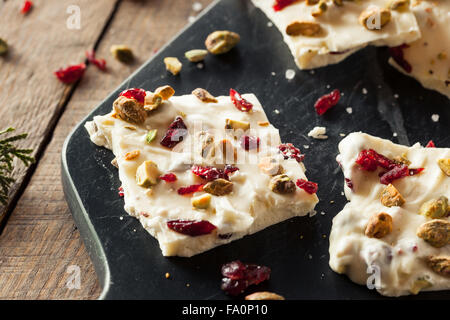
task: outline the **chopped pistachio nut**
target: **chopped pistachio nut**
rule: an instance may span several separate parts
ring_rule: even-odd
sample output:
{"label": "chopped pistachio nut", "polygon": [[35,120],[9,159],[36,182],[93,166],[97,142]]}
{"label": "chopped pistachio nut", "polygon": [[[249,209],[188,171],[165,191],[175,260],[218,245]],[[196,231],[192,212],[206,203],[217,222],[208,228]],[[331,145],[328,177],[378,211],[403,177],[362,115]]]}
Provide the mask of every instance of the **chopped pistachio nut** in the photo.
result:
{"label": "chopped pistachio nut", "polygon": [[139,157],[140,153],[140,151],[138,150],[133,150],[135,151],[128,152],[125,154],[124,159],[130,161],[128,160],[132,160],[138,157]]}
{"label": "chopped pistachio nut", "polygon": [[312,12],[312,16],[317,17],[321,16],[328,8],[328,6],[325,0],[320,0],[318,4],[317,10],[316,10]]}
{"label": "chopped pistachio nut", "polygon": [[147,114],[143,107],[143,105],[138,102],[134,99],[130,99],[123,96],[120,96],[114,101],[113,106],[114,110],[119,117],[123,120],[129,122],[140,124],[144,122],[147,116]]}
{"label": "chopped pistachio nut", "polygon": [[271,292],[263,291],[265,292],[255,292],[245,297],[245,300],[284,300],[286,299],[282,296]]}
{"label": "chopped pistachio nut", "polygon": [[420,206],[419,214],[423,215],[427,217],[435,219],[444,217],[447,213],[448,203],[448,199],[444,196],[442,196],[437,199],[433,199],[426,202],[422,204],[421,208]]}
{"label": "chopped pistachio nut", "polygon": [[390,22],[391,18],[391,14],[390,10],[382,8],[383,9],[369,7],[360,14],[359,18],[359,22],[368,30],[378,30],[382,28]]}
{"label": "chopped pistachio nut", "polygon": [[393,0],[390,4],[389,8],[392,10],[397,10],[401,11],[406,10],[409,8],[410,4],[410,0]]}
{"label": "chopped pistachio nut", "polygon": [[150,93],[152,94],[148,94],[145,96],[144,109],[147,111],[151,111],[157,109],[162,103],[163,99],[161,95],[157,93]]}
{"label": "chopped pistachio nut", "polygon": [[269,185],[270,190],[276,193],[281,194],[287,194],[295,192],[296,188],[295,184],[290,177],[284,174],[280,174],[275,176],[270,180]]}
{"label": "chopped pistachio nut", "polygon": [[405,202],[405,200],[403,197],[395,187],[391,184],[388,185],[388,186],[383,189],[381,196],[381,202],[384,206],[389,207],[398,206],[398,207],[402,206]]}
{"label": "chopped pistachio nut", "polygon": [[198,136],[199,145],[201,148],[200,153],[203,158],[211,158],[215,156],[214,137],[214,136],[204,131],[202,131],[198,133],[197,138]]}
{"label": "chopped pistachio nut", "polygon": [[298,35],[306,36],[310,37],[318,35],[321,31],[322,29],[319,23],[310,21],[295,21],[291,23],[286,27],[286,34],[287,34],[291,36],[300,36]]}
{"label": "chopped pistachio nut", "polygon": [[223,196],[228,194],[232,192],[233,188],[233,183],[227,180],[220,178],[211,181],[204,185],[203,190],[204,191],[210,194],[217,196]]}
{"label": "chopped pistachio nut", "polygon": [[208,51],[203,49],[194,49],[186,52],[185,53],[185,57],[191,62],[199,62],[204,60],[208,53]]}
{"label": "chopped pistachio nut", "polygon": [[132,50],[128,47],[124,45],[112,45],[110,49],[111,52],[114,57],[121,62],[126,63],[130,63],[134,61],[134,55]]}
{"label": "chopped pistachio nut", "polygon": [[374,215],[370,218],[365,230],[365,235],[370,238],[378,238],[378,239],[382,238],[391,232],[392,232],[393,222],[392,217],[388,214],[383,212]]}
{"label": "chopped pistachio nut", "polygon": [[208,103],[216,103],[218,102],[216,98],[210,94],[207,90],[200,88],[196,88],[196,89],[192,91],[192,94],[197,97],[197,98],[203,102]]}
{"label": "chopped pistachio nut", "polygon": [[155,94],[159,94],[163,99],[163,100],[167,100],[174,95],[175,91],[171,86],[167,85],[159,87],[155,90]]}
{"label": "chopped pistachio nut", "polygon": [[404,153],[400,156],[398,156],[394,157],[393,161],[398,164],[404,164],[408,166],[412,163],[407,159],[406,153]]}
{"label": "chopped pistachio nut", "polygon": [[205,45],[208,51],[213,54],[217,55],[226,53],[239,43],[240,39],[239,34],[225,30],[220,31],[215,31],[209,35],[205,41]]}
{"label": "chopped pistachio nut", "polygon": [[151,129],[153,130],[149,130],[145,137],[146,143],[150,144],[156,137],[157,135],[157,129]]}
{"label": "chopped pistachio nut", "polygon": [[0,39],[0,56],[5,55],[8,51],[8,45],[6,41],[1,38]]}
{"label": "chopped pistachio nut", "polygon": [[448,277],[450,277],[450,257],[448,256],[429,256],[431,257],[427,257],[426,261],[428,266],[435,272],[441,275]]}
{"label": "chopped pistachio nut", "polygon": [[443,158],[445,159],[440,159],[438,160],[438,164],[443,173],[444,173],[448,176],[450,176],[450,158]]}
{"label": "chopped pistachio nut", "polygon": [[271,157],[266,157],[262,158],[258,165],[261,171],[267,174],[272,176],[281,174],[285,171],[284,170],[281,164],[275,159]]}
{"label": "chopped pistachio nut", "polygon": [[446,246],[444,245],[450,244],[450,222],[445,220],[438,219],[434,219],[423,224],[418,228],[417,232],[417,236],[421,238],[432,246],[436,248],[440,248]]}
{"label": "chopped pistachio nut", "polygon": [[419,293],[421,290],[432,287],[432,283],[424,278],[422,277],[415,280],[410,289],[410,292],[415,295]]}
{"label": "chopped pistachio nut", "polygon": [[225,129],[240,130],[246,131],[250,129],[250,123],[248,122],[236,120],[228,119],[226,119],[226,122]]}
{"label": "chopped pistachio nut", "polygon": [[167,57],[163,59],[167,70],[174,75],[178,75],[182,68],[182,63],[175,57]]}
{"label": "chopped pistachio nut", "polygon": [[191,201],[192,206],[198,209],[206,209],[210,206],[211,200],[211,195],[207,193],[208,194],[205,194],[195,197],[192,198]]}
{"label": "chopped pistachio nut", "polygon": [[160,173],[157,167],[156,163],[150,160],[146,160],[139,166],[136,172],[136,181],[138,185],[147,188],[153,185],[156,185],[158,181],[158,177],[160,176]]}

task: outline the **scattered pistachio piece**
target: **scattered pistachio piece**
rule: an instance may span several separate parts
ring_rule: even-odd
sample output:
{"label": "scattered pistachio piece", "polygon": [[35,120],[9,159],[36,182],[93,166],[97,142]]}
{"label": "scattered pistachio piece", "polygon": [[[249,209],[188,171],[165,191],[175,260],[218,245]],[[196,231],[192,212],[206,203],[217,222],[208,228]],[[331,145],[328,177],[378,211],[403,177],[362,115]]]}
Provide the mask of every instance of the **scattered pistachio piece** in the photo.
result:
{"label": "scattered pistachio piece", "polygon": [[442,196],[437,199],[432,199],[422,204],[421,208],[420,206],[419,214],[423,215],[427,217],[435,219],[444,217],[447,213],[448,204],[448,200],[449,199],[444,196]]}
{"label": "scattered pistachio piece", "polygon": [[255,292],[245,297],[245,300],[284,300],[286,299],[282,296],[271,292],[264,291],[262,292]]}
{"label": "scattered pistachio piece", "polygon": [[294,182],[293,182],[291,178],[284,174],[274,176],[270,181],[269,184],[269,188],[274,192],[280,194],[287,194],[295,192],[296,188],[296,186]]}
{"label": "scattered pistachio piece", "polygon": [[147,111],[151,111],[157,109],[162,103],[163,99],[161,95],[157,93],[150,93],[152,94],[148,94],[145,96],[144,109]]}
{"label": "scattered pistachio piece", "polygon": [[422,224],[417,231],[417,236],[421,238],[432,246],[438,248],[440,248],[450,243],[450,222],[445,220],[435,219]]}
{"label": "scattered pistachio piece", "polygon": [[410,289],[410,292],[415,295],[419,293],[421,290],[432,287],[432,283],[424,278],[422,277],[417,279],[416,279]]}
{"label": "scattered pistachio piece", "polygon": [[404,152],[401,156],[397,156],[393,158],[393,161],[398,164],[404,164],[408,166],[411,164],[411,160],[410,162],[407,158],[406,152],[405,154]]}
{"label": "scattered pistachio piece", "polygon": [[312,16],[317,17],[321,16],[328,8],[328,6],[325,0],[320,0],[318,4],[317,10],[316,10],[312,12]]}
{"label": "scattered pistachio piece", "polygon": [[121,62],[126,63],[130,63],[134,61],[134,55],[132,50],[128,47],[124,45],[112,45],[110,49],[111,52],[114,57]]}
{"label": "scattered pistachio piece", "polygon": [[381,213],[375,214],[370,218],[365,230],[365,236],[372,238],[378,238],[378,239],[382,238],[391,232],[392,232],[393,223],[392,218],[388,213]]}
{"label": "scattered pistachio piece", "polygon": [[211,195],[207,193],[208,194],[205,194],[195,197],[192,198],[191,201],[192,206],[198,209],[206,209],[210,206],[211,200]]}
{"label": "scattered pistachio piece", "polygon": [[435,272],[441,275],[448,277],[450,277],[450,257],[448,256],[429,256],[431,257],[427,257],[426,261],[428,266]]}
{"label": "scattered pistachio piece", "polygon": [[146,135],[146,139],[145,137],[146,143],[150,144],[156,137],[157,135],[157,129],[152,129],[151,131],[150,129]]}
{"label": "scattered pistachio piece", "polygon": [[390,10],[382,8],[374,8],[369,7],[360,14],[359,18],[359,22],[368,30],[379,30],[389,23],[391,19],[391,14]]}
{"label": "scattered pistachio piece", "polygon": [[163,100],[167,100],[174,95],[175,91],[171,86],[167,85],[159,87],[155,90],[155,94],[159,94],[163,99]]}
{"label": "scattered pistachio piece", "polygon": [[186,52],[185,53],[185,57],[191,62],[199,62],[204,60],[208,53],[208,51],[203,49],[194,49]]}
{"label": "scattered pistachio piece", "polygon": [[234,120],[230,119],[226,119],[226,122],[225,129],[239,130],[243,130],[244,132],[250,129],[250,123],[245,121]]}
{"label": "scattered pistachio piece", "polygon": [[160,173],[157,167],[156,163],[150,160],[146,160],[139,166],[136,172],[136,181],[138,185],[147,188],[153,185],[156,185],[158,181],[158,177],[160,176]]}
{"label": "scattered pistachio piece", "polygon": [[390,4],[389,8],[392,10],[394,10],[403,11],[408,9],[410,5],[410,0],[393,0]]}
{"label": "scattered pistachio piece", "polygon": [[400,207],[405,203],[405,199],[403,197],[395,187],[391,184],[388,185],[388,186],[383,189],[381,196],[381,202],[384,206],[389,207],[397,206]]}
{"label": "scattered pistachio piece", "polygon": [[175,57],[167,57],[163,59],[167,70],[174,75],[178,75],[182,68],[182,63]]}
{"label": "scattered pistachio piece", "polygon": [[138,157],[139,157],[140,153],[140,151],[139,150],[135,150],[130,152],[129,152],[125,154],[124,159],[127,160],[132,160]]}
{"label": "scattered pistachio piece", "polygon": [[191,92],[191,93],[203,102],[208,103],[216,103],[218,102],[216,98],[210,94],[207,90],[200,88],[197,88]]}
{"label": "scattered pistachio piece", "polygon": [[272,176],[281,174],[285,171],[284,170],[281,164],[275,159],[271,157],[266,157],[262,158],[258,165],[261,171],[267,174]]}
{"label": "scattered pistachio piece", "polygon": [[443,172],[444,173],[448,176],[450,176],[450,158],[443,158],[445,159],[440,159],[438,160],[438,164],[440,168]]}
{"label": "scattered pistachio piece", "polygon": [[124,96],[120,96],[113,102],[113,107],[116,113],[122,120],[133,123],[140,124],[144,122],[147,116],[147,114],[143,107],[143,105],[138,102],[134,99],[129,99]]}
{"label": "scattered pistachio piece", "polygon": [[0,39],[0,56],[5,55],[8,51],[8,45],[6,41],[1,38]]}
{"label": "scattered pistachio piece", "polygon": [[310,21],[295,21],[291,23],[286,27],[286,34],[290,35],[291,36],[298,36],[300,35],[310,37],[318,35],[321,31],[322,29],[319,23]]}
{"label": "scattered pistachio piece", "polygon": [[211,181],[204,185],[203,190],[204,191],[210,194],[217,196],[223,196],[228,194],[232,192],[233,188],[233,183],[227,180],[220,178]]}
{"label": "scattered pistachio piece", "polygon": [[205,45],[208,51],[213,54],[217,55],[226,53],[231,50],[234,46],[238,44],[240,40],[240,36],[237,33],[225,30],[220,31],[215,31],[209,35],[205,41]]}

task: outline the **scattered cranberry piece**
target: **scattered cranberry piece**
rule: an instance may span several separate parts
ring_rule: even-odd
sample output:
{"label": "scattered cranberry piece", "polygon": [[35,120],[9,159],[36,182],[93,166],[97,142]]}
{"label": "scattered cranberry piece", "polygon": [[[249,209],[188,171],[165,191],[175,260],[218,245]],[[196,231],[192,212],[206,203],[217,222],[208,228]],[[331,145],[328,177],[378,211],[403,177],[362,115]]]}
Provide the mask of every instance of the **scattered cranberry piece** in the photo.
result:
{"label": "scattered cranberry piece", "polygon": [[248,151],[249,150],[258,149],[260,144],[260,137],[250,136],[245,135],[240,138],[240,143],[242,148]]}
{"label": "scattered cranberry piece", "polygon": [[406,44],[402,44],[402,45],[395,47],[393,47],[389,48],[389,53],[390,55],[394,60],[405,72],[410,73],[411,73],[412,69],[412,67],[409,62],[405,60],[404,55],[403,49],[408,48],[410,46]]}
{"label": "scattered cranberry piece", "polygon": [[103,59],[96,59],[94,50],[89,50],[91,51],[86,51],[86,56],[89,62],[93,64],[101,70],[104,71],[106,70],[106,61]]}
{"label": "scattered cranberry piece", "polygon": [[177,180],[177,176],[175,174],[171,173],[167,173],[167,174],[160,176],[159,179],[160,179],[167,182],[173,182]]}
{"label": "scattered cranberry piece", "polygon": [[428,148],[435,148],[436,147],[433,141],[434,140],[430,140],[425,147]]}
{"label": "scattered cranberry piece", "polygon": [[253,108],[253,104],[246,100],[247,99],[242,98],[240,94],[236,91],[234,89],[230,89],[230,97],[234,105],[235,105],[237,109],[243,112],[248,112]]}
{"label": "scattered cranberry piece", "polygon": [[307,192],[307,193],[312,194],[316,193],[318,189],[318,184],[314,182],[305,180],[303,179],[299,179],[296,181],[296,185],[300,188]]}
{"label": "scattered cranberry piece", "polygon": [[33,6],[33,2],[31,1],[25,1],[23,4],[22,9],[21,7],[21,12],[22,14],[26,14],[31,10]]}
{"label": "scattered cranberry piece", "polygon": [[185,187],[181,187],[177,190],[178,194],[183,195],[189,194],[201,191],[203,190],[203,184],[194,184],[196,185],[192,185]]}
{"label": "scattered cranberry piece", "polygon": [[221,289],[225,291],[227,294],[235,296],[240,294],[246,290],[248,286],[252,285],[256,285],[270,278],[271,269],[265,266],[261,266],[254,264],[245,264],[238,260],[236,260],[223,265],[221,271],[224,278],[222,280]]}
{"label": "scattered cranberry piece", "polygon": [[225,165],[224,172],[227,175],[234,172],[239,170],[239,168],[232,165]]}
{"label": "scattered cranberry piece", "polygon": [[331,93],[327,94],[324,95],[317,100],[314,106],[316,110],[317,114],[322,115],[328,110],[337,104],[339,100],[341,95],[339,90],[335,88]]}
{"label": "scattered cranberry piece", "polygon": [[358,164],[365,170],[370,171],[375,171],[377,168],[379,166],[385,169],[389,169],[396,165],[396,163],[372,149],[367,150],[362,150],[358,155],[356,162]]}
{"label": "scattered cranberry piece", "polygon": [[240,169],[238,168],[230,165],[226,165],[224,169],[221,169],[209,166],[205,166],[193,165],[191,169],[192,173],[204,179],[209,181],[214,180],[220,178],[224,179],[229,180],[229,178],[228,174],[236,171]]}
{"label": "scattered cranberry piece", "polygon": [[205,220],[186,220],[179,219],[167,221],[168,228],[176,232],[187,235],[192,236],[198,236],[202,235],[209,234],[218,227]]}
{"label": "scattered cranberry piece", "polygon": [[120,187],[118,188],[119,192],[118,193],[120,197],[123,197],[124,195],[124,191],[123,187]]}
{"label": "scattered cranberry piece", "polygon": [[345,178],[345,182],[348,187],[349,187],[352,191],[354,186],[352,180],[347,178]]}
{"label": "scattered cranberry piece", "polygon": [[302,154],[301,154],[300,150],[290,143],[285,143],[287,144],[280,144],[278,147],[281,153],[283,154],[285,160],[290,158],[294,159],[299,163],[303,161],[305,156]]}
{"label": "scattered cranberry piece", "polygon": [[54,73],[59,80],[64,83],[69,84],[70,84],[80,79],[83,75],[87,66],[83,63],[79,64],[70,66],[66,68],[62,68],[54,72]]}
{"label": "scattered cranberry piece", "polygon": [[279,11],[299,0],[275,0],[275,4],[273,6],[274,11]]}
{"label": "scattered cranberry piece", "polygon": [[408,166],[404,165],[397,165],[393,167],[393,168],[386,172],[381,174],[380,178],[380,182],[383,184],[387,185],[393,182],[394,180],[409,176],[415,175],[418,174],[424,170],[424,168],[413,169],[409,169]]}
{"label": "scattered cranberry piece", "polygon": [[179,143],[180,143],[187,134],[187,128],[183,120],[180,116],[177,116],[173,122],[170,125],[164,136],[160,142],[160,144],[168,148],[172,148]]}
{"label": "scattered cranberry piece", "polygon": [[139,102],[139,103],[144,104],[146,93],[146,91],[142,89],[138,88],[130,88],[132,89],[127,89],[123,91],[118,95],[121,96],[125,96],[125,97],[130,99],[134,99]]}

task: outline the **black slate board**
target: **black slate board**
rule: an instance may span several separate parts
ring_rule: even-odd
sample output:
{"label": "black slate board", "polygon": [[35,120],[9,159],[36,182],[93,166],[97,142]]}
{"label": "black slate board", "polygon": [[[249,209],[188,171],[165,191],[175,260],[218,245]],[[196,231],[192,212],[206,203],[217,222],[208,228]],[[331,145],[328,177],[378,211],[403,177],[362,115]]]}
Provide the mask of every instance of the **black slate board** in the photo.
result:
{"label": "black slate board", "polygon": [[[335,160],[340,134],[361,131],[408,145],[418,141],[423,144],[432,138],[439,147],[450,147],[450,102],[444,95],[423,88],[416,81],[401,74],[387,64],[387,48],[367,48],[348,58],[340,64],[311,71],[300,71],[296,68],[289,51],[277,29],[269,26],[267,17],[248,1],[224,0],[213,6],[127,80],[82,122],[67,139],[62,154],[62,174],[65,193],[74,218],[89,251],[104,290],[100,298],[107,299],[133,298],[146,299],[227,299],[226,295],[220,290],[220,265],[235,259],[271,266],[272,270],[271,280],[250,290],[271,290],[290,299],[373,299],[382,298],[378,293],[353,283],[345,276],[337,275],[328,266],[328,239],[332,219],[347,202],[341,194],[343,187],[343,177]],[[255,93],[264,107],[271,122],[279,129],[284,142],[291,142],[300,147],[306,155],[305,163],[308,179],[319,182],[317,216],[292,219],[266,229],[256,234],[191,258],[163,257],[157,242],[141,226],[137,220],[127,215],[123,208],[123,199],[118,196],[117,189],[120,185],[116,169],[111,166],[112,153],[91,143],[83,125],[94,116],[109,113],[113,101],[120,91],[129,87],[141,87],[150,90],[165,84],[172,85],[178,94],[187,94],[197,87],[203,87],[215,95],[227,95],[230,86],[242,93],[249,92]],[[203,41],[211,31],[229,29],[239,33],[243,41],[234,49],[224,56],[208,56],[202,69],[185,61],[181,75],[174,77],[166,72],[162,59],[166,56],[182,57],[188,49],[203,47]],[[313,104],[318,97],[338,87],[344,94],[338,105],[321,117],[314,112]],[[327,127],[329,139],[321,142],[307,137],[309,130],[318,125]],[[449,292],[435,292],[407,298],[450,298]],[[287,69],[297,70],[295,78],[289,81],[284,77]],[[431,114],[440,114],[439,123],[431,120]],[[346,113],[346,107],[352,107],[353,114]],[[172,275],[170,279],[165,278],[166,271]],[[368,94],[361,93],[364,87]]]}

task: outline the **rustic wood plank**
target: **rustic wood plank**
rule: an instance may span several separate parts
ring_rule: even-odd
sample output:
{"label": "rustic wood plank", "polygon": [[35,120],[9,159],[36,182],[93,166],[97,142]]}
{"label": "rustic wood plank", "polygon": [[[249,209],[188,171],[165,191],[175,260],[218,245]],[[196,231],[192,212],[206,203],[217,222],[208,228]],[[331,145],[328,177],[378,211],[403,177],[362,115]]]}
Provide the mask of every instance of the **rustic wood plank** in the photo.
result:
{"label": "rustic wood plank", "polygon": [[[160,48],[188,22],[188,18],[197,14],[193,7],[193,3],[198,2],[205,6],[213,0],[184,1],[174,0],[123,1],[118,10],[98,49],[97,57],[107,59],[109,71],[103,74],[93,66],[89,66],[85,76],[74,93],[54,132],[53,137],[28,186],[12,214],[0,240],[0,298],[17,298],[74,299],[97,298],[101,291],[91,264],[78,233],[75,228],[64,198],[60,178],[60,155],[63,141],[73,127],[144,61],[150,57],[156,49]],[[109,52],[110,45],[123,43],[131,47],[138,58],[137,62],[130,66],[124,65],[112,59]],[[67,268],[71,265],[79,265],[81,272],[81,288],[77,290],[68,290],[65,285],[68,279]]]}

